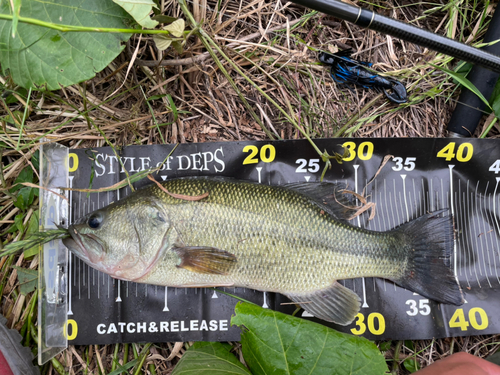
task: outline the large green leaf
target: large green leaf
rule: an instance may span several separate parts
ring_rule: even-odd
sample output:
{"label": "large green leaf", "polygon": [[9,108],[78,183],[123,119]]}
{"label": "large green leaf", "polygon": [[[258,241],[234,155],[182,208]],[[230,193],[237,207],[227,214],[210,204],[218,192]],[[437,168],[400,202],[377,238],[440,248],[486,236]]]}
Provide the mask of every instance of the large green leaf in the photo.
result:
{"label": "large green leaf", "polygon": [[[19,22],[15,36],[12,38],[12,21],[0,20],[0,63],[4,74],[10,74],[15,82],[23,87],[45,87],[50,90],[58,89],[62,86],[68,86],[94,77],[96,72],[103,70],[123,49],[122,43],[130,38],[131,34],[88,32],[63,32],[40,26]],[[125,11],[111,0],[24,0],[21,7],[20,16],[56,24],[105,28],[130,28],[137,24]],[[1,1],[0,6],[0,13],[11,14],[8,1]]]}
{"label": "large green leaf", "polygon": [[251,375],[244,365],[230,352],[231,348],[229,344],[205,342],[195,342],[193,346],[186,351],[172,373],[172,375],[190,374],[189,375],[195,374],[218,375],[216,374],[231,375]]}
{"label": "large green leaf", "polygon": [[388,369],[383,356],[374,344],[366,339],[338,332],[322,325],[247,303],[238,303],[235,309],[236,315],[232,318],[231,323],[240,326],[243,330],[241,337],[242,349],[245,360],[253,375],[266,374],[280,375],[285,374],[302,375],[300,374],[343,375],[353,374],[362,375],[380,375],[386,373]]}

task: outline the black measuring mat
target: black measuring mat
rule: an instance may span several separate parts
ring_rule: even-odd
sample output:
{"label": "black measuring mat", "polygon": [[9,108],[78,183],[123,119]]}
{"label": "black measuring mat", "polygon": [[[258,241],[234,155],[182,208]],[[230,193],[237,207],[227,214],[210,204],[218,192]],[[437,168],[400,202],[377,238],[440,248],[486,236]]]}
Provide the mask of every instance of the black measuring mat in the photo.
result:
{"label": "black measuring mat", "polygon": [[[374,339],[425,339],[454,336],[500,333],[500,221],[499,214],[500,150],[497,140],[461,139],[321,139],[314,141],[319,149],[345,156],[342,164],[332,159],[332,168],[327,170],[323,180],[344,183],[360,195],[364,188],[368,202],[375,203],[375,217],[369,221],[370,210],[350,222],[355,225],[378,231],[385,231],[432,211],[448,208],[453,215],[455,228],[455,247],[451,265],[464,292],[466,302],[463,306],[442,305],[399,287],[387,280],[369,278],[341,281],[344,285],[356,292],[362,300],[361,310],[353,323],[345,327],[330,325],[339,330]],[[236,300],[212,289],[163,287],[116,280],[91,268],[71,254],[68,275],[69,300],[68,335],[71,344],[107,344],[120,342],[229,341],[239,340],[239,328],[230,326]],[[306,139],[285,141],[237,142],[182,144],[177,147],[156,177],[159,181],[180,176],[220,176],[254,181],[264,184],[282,185],[287,183],[319,181],[325,164]],[[93,173],[92,189],[110,186],[126,177],[111,148],[96,148],[91,150],[70,150],[70,188],[88,188]],[[127,146],[118,152],[123,164],[130,174],[160,165],[173,149],[174,145]],[[70,218],[72,222],[84,215],[130,194],[130,187],[116,191],[96,193],[70,192]],[[284,296],[241,288],[219,288],[268,308],[291,313],[296,310]],[[302,310],[297,315],[328,325]],[[151,183],[147,178],[133,184],[137,189]],[[393,156],[379,172],[382,161],[388,154]]]}

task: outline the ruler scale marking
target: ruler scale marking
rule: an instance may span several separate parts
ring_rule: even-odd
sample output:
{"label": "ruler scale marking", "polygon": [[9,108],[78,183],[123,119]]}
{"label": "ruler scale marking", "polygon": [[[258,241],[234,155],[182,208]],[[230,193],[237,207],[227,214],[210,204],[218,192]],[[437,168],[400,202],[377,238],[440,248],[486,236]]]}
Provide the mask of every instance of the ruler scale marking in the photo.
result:
{"label": "ruler scale marking", "polygon": [[[485,237],[484,240],[486,246],[488,258],[488,262],[490,271],[490,275],[493,276],[492,258],[494,262],[494,253],[493,256],[490,256],[490,251],[488,249],[488,237],[490,237],[486,225],[486,221],[482,219],[483,227],[483,232]],[[486,207],[487,193],[489,185],[489,181],[487,181],[486,184],[484,192],[480,201],[481,208],[480,211],[480,215],[481,217],[485,216],[487,217]]]}
{"label": "ruler scale marking", "polygon": [[[486,278],[491,289],[492,287],[490,279],[489,281],[489,276],[493,276],[490,253],[487,249],[486,227],[484,221],[480,220],[477,225],[478,225],[478,240],[481,246],[481,251],[483,255],[483,259]],[[484,200],[483,195],[480,195],[478,203],[477,194],[476,197],[476,207],[477,217],[480,217],[483,211],[483,206]],[[486,263],[489,267],[489,271],[486,265]],[[485,247],[485,242],[486,244],[486,250]],[[480,227],[482,223],[482,228]],[[478,189],[478,185],[476,188]]]}
{"label": "ruler scale marking", "polygon": [[[492,199],[493,203],[493,213],[492,213],[496,227],[497,239],[497,244],[499,243],[498,239],[500,235],[500,226],[498,221],[496,204],[497,202],[497,190],[499,185],[500,179],[500,177],[496,177],[496,183]],[[497,253],[499,257],[499,263],[500,261],[500,251],[498,246],[496,247]],[[500,284],[500,280],[499,278],[499,282]],[[498,274],[497,277],[498,279]]]}
{"label": "ruler scale marking", "polygon": [[[378,190],[378,182],[376,179],[374,182],[374,191],[372,192],[373,196],[373,202],[375,205],[375,210],[381,209],[380,208],[380,203],[377,198]],[[375,220],[372,220],[374,223],[375,230],[380,231],[382,231],[382,229],[380,221],[380,215],[375,214]],[[376,282],[373,282],[374,292],[376,292]],[[385,289],[385,279],[383,279],[384,291]]]}
{"label": "ruler scale marking", "polygon": [[[467,280],[468,285],[470,286],[469,281],[468,283],[467,273],[464,269],[461,262],[465,262],[464,258],[462,255],[463,251],[463,247],[461,237],[461,233],[457,230],[455,236],[454,242],[455,240],[455,245],[457,248],[457,257],[455,257],[456,261],[455,260],[456,263],[460,262],[459,273],[460,277],[464,274]],[[453,217],[454,221],[454,225],[458,228],[460,228],[461,219],[460,214],[458,214]],[[457,204],[457,200],[458,200],[457,196],[458,192],[454,192],[454,200],[456,206]]]}
{"label": "ruler scale marking", "polygon": [[[489,260],[489,253],[485,252],[484,245],[484,230],[480,226],[481,223],[475,219],[474,224],[477,229],[476,243],[477,243],[481,250],[481,255],[483,260],[483,264],[485,276],[490,288],[492,287],[489,277],[487,267],[487,263],[491,264]],[[475,202],[476,217],[479,217],[480,210],[480,206],[482,199],[480,199],[478,204],[478,194],[476,193],[475,198],[476,204]],[[479,191],[479,180],[476,185],[476,192]],[[486,260],[488,256],[488,263]]]}
{"label": "ruler scale marking", "polygon": [[[472,213],[469,217],[471,224],[472,229],[472,233],[471,233],[473,241],[472,246],[475,242],[476,255],[478,260],[477,262],[480,276],[483,276],[482,264],[481,259],[484,263],[484,254],[481,254],[480,248],[478,240],[479,232],[477,228],[477,223],[475,219],[474,221],[475,216],[475,212],[474,212],[477,208],[477,195],[472,190],[469,194],[471,205],[471,209]],[[485,276],[486,274],[486,267],[484,267]]]}
{"label": "ruler scale marking", "polygon": [[407,199],[406,192],[406,179],[407,175],[405,173],[404,175],[400,175],[402,179],[403,183],[403,192],[402,192],[404,199],[405,213],[406,211],[407,220],[405,221],[409,222],[410,221],[410,217],[409,212]]}
{"label": "ruler scale marking", "polygon": [[[478,262],[477,255],[474,250],[476,249],[471,249],[472,239],[466,234],[465,236],[467,245],[474,259],[473,266],[474,264],[474,272],[479,288],[481,288],[481,286],[477,270],[477,264]],[[468,179],[467,184],[466,191],[464,192],[464,196],[466,203],[466,213],[467,217],[471,218],[470,210],[469,189],[469,181]]]}
{"label": "ruler scale marking", "polygon": [[[393,215],[392,216],[393,221],[391,224],[391,228],[393,228],[397,225],[394,216],[394,211],[398,211],[393,207],[393,203],[394,203],[394,207],[396,203],[394,201],[395,197],[393,200],[393,192],[391,191],[389,191],[389,199],[388,199],[391,211]],[[396,291],[396,286],[394,283],[394,288]],[[394,180],[393,181],[394,183]],[[394,193],[395,195],[395,192]]]}
{"label": "ruler scale marking", "polygon": [[[493,250],[493,258],[495,273],[496,278],[499,285],[500,285],[500,278],[498,274],[497,263],[497,257],[499,254],[499,250],[500,245],[498,241],[498,237],[493,224],[493,228],[488,231],[489,236],[491,245],[491,249]],[[494,196],[492,199],[491,192],[488,196],[488,209],[485,209],[486,217],[489,217],[489,220],[485,221],[488,223],[494,223],[495,220],[490,215],[496,216],[494,210],[491,206],[493,200],[494,203]],[[496,254],[494,253],[496,249]],[[500,263],[500,257],[499,260]]]}

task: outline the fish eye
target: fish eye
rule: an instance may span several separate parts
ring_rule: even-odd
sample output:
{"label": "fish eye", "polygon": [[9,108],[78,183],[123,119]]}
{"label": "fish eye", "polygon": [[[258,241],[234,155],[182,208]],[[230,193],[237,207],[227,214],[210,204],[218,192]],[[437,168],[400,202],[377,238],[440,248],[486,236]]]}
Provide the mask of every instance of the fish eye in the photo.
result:
{"label": "fish eye", "polygon": [[166,222],[165,218],[163,216],[160,212],[157,212],[157,216],[156,219],[164,223]]}
{"label": "fish eye", "polygon": [[89,218],[87,223],[89,227],[93,229],[97,229],[99,228],[101,224],[103,219],[101,214],[99,213],[93,213]]}

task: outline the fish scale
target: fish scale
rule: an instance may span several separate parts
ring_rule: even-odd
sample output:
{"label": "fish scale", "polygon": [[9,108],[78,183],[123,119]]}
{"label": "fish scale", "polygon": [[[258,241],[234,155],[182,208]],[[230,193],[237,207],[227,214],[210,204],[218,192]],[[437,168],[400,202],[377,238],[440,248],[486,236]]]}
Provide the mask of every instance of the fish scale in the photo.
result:
{"label": "fish scale", "polygon": [[[301,292],[325,288],[335,280],[368,275],[382,277],[394,276],[394,266],[379,270],[374,268],[375,262],[370,262],[370,257],[391,265],[394,254],[385,253],[391,257],[383,260],[382,247],[375,244],[386,235],[366,231],[335,222],[330,215],[320,213],[321,209],[305,197],[284,189],[276,190],[263,185],[247,184],[240,190],[238,184],[220,184],[201,180],[198,188],[194,189],[191,183],[187,186],[186,180],[178,180],[165,186],[172,193],[197,196],[209,191],[209,197],[202,202],[174,202],[172,198],[155,187],[152,191],[161,200],[177,206],[172,212],[172,221],[187,224],[176,227],[185,245],[204,245],[222,249],[236,255],[239,266],[231,276],[204,275],[200,281],[200,275],[180,269],[176,270],[179,278],[173,283],[180,285],[200,282],[209,284],[230,283],[266,291]],[[171,263],[176,260],[167,256],[165,264],[159,263],[156,268],[163,275],[157,278],[155,270],[144,281],[158,285],[171,271]],[[270,272],[284,277],[269,277]],[[366,263],[357,258],[368,258]],[[367,236],[366,241],[358,236]]]}
{"label": "fish scale", "polygon": [[[167,181],[163,185],[169,194],[155,185],[139,191],[123,200],[88,215],[69,228],[73,238],[66,245],[90,265],[121,279],[166,286],[228,286],[245,287],[284,294],[320,318],[347,325],[359,310],[359,297],[353,292],[339,284],[337,280],[361,277],[382,277],[443,302],[462,303],[461,291],[449,268],[449,259],[453,244],[453,228],[451,218],[440,213],[425,215],[394,230],[386,232],[375,232],[350,225],[344,217],[353,211],[346,209],[347,201],[340,185],[325,183],[313,183],[280,187],[213,178],[186,178]],[[196,201],[185,196],[200,197],[208,192],[207,196]],[[428,285],[432,277],[442,283]],[[181,199],[171,194],[185,195]]]}

